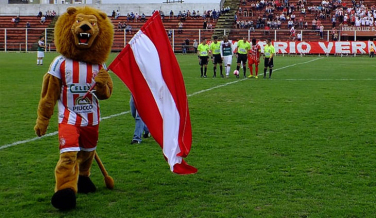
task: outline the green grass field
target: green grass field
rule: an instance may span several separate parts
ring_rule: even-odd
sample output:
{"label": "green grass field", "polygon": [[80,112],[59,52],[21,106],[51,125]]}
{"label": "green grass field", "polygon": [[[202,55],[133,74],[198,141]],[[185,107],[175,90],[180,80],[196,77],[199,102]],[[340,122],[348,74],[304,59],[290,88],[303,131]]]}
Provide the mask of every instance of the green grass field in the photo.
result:
{"label": "green grass field", "polygon": [[[54,169],[59,156],[56,111],[51,120],[47,136],[37,140],[33,129],[43,76],[56,53],[47,53],[42,66],[36,66],[36,53],[0,53],[0,118],[0,211],[1,217],[154,217],[353,217],[375,217],[376,211],[376,112],[376,59],[361,57],[276,57],[273,79],[236,79],[232,74],[229,79],[211,78],[213,64],[209,64],[208,74],[210,78],[201,79],[196,55],[177,55],[185,80],[192,122],[193,140],[191,152],[186,161],[199,169],[197,174],[184,176],[171,173],[160,148],[153,139],[147,139],[138,145],[130,145],[135,122],[129,113],[122,113],[129,111],[129,91],[113,73],[114,87],[113,96],[108,100],[101,102],[102,116],[98,152],[108,171],[115,181],[115,190],[105,189],[103,177],[96,164],[93,165],[91,178],[97,187],[97,193],[77,195],[77,209],[65,212],[58,211],[49,203],[54,190]],[[113,60],[116,54],[111,54],[108,64]]]}

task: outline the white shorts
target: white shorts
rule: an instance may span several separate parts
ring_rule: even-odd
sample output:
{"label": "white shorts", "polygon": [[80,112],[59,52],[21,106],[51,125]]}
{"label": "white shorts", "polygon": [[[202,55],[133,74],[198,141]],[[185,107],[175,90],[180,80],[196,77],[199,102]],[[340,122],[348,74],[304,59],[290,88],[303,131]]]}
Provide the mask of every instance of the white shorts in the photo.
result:
{"label": "white shorts", "polygon": [[223,62],[225,66],[233,64],[232,63],[232,55],[228,55],[230,56],[224,56],[223,61]]}
{"label": "white shorts", "polygon": [[43,58],[44,56],[44,52],[42,51],[37,51],[37,57],[39,58]]}

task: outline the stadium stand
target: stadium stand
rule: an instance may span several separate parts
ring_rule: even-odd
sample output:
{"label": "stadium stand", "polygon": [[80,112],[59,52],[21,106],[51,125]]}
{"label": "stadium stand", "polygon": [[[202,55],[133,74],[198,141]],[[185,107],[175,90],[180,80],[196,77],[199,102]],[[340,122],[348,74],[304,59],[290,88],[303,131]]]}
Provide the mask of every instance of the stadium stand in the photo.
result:
{"label": "stadium stand", "polygon": [[[176,15],[172,17],[164,16],[163,23],[167,33],[170,31],[174,33],[174,40],[172,42],[172,35],[171,38],[171,43],[174,43],[175,52],[182,52],[182,45],[187,37],[190,41],[190,48],[192,48],[192,43],[194,39],[199,40],[201,35],[201,39],[205,38],[210,39],[212,34],[213,30],[207,29],[203,29],[203,24],[205,20],[206,20],[212,24],[212,28],[214,29],[216,25],[216,19],[200,17],[196,17],[188,16],[184,19],[179,18],[178,19]],[[111,18],[113,24],[115,28],[114,43],[113,50],[121,50],[124,46],[125,43],[129,41],[132,37],[142,26],[145,22],[140,20],[140,18],[137,22],[134,20],[128,20],[126,16],[119,16],[117,19]],[[118,26],[119,22],[122,24],[130,25],[132,29],[130,34],[125,28],[119,30]],[[178,25],[180,21],[183,23],[183,29],[182,33],[178,33]],[[146,16],[146,20],[151,17],[150,16]],[[193,51],[193,49],[189,49],[189,51]]]}
{"label": "stadium stand", "polygon": [[[230,35],[234,38],[239,38],[248,33],[244,29],[249,29],[250,26],[242,27],[243,23],[253,22],[253,27],[256,30],[251,32],[251,38],[275,38],[279,41],[288,40],[294,40],[290,35],[290,30],[287,19],[291,17],[291,13],[295,14],[295,20],[294,25],[296,33],[297,33],[303,30],[303,41],[327,41],[332,39],[331,34],[328,38],[328,34],[327,30],[332,30],[332,18],[335,14],[335,8],[342,8],[345,10],[349,7],[353,7],[353,2],[358,3],[359,5],[359,0],[354,1],[348,0],[342,0],[342,3],[337,3],[340,1],[304,0],[280,0],[270,1],[265,0],[265,6],[256,7],[259,1],[251,0],[240,0],[238,11],[236,12],[237,18],[237,23],[235,23]],[[274,36],[274,29],[271,22],[269,25],[265,22],[270,18],[273,20],[278,19],[283,12],[287,21],[282,21],[276,36]],[[323,38],[320,38],[319,31],[312,30],[312,20],[317,18],[318,22],[323,24],[324,28],[324,34]],[[369,9],[376,4],[374,0],[364,0],[363,3]],[[338,16],[336,19],[336,27],[337,31],[341,28]],[[308,25],[306,29],[303,27],[306,21]],[[300,19],[303,19],[303,25],[299,24]],[[265,26],[269,26],[270,30],[265,29]],[[259,18],[261,20],[266,20],[263,22],[258,22]],[[294,7],[290,13],[289,8]],[[288,1],[288,5],[284,3]],[[324,3],[328,1],[328,5]],[[305,14],[302,13],[303,10]]]}
{"label": "stadium stand", "polygon": [[[195,17],[186,15],[183,20],[177,13],[171,17],[169,13],[164,13],[163,23],[168,34],[175,52],[182,52],[185,40],[189,39],[190,43],[188,52],[193,52],[192,43],[194,39],[200,41],[205,38],[209,40],[215,35],[221,39],[224,34],[228,34],[230,40],[237,40],[244,36],[252,38],[262,39],[269,38],[279,41],[297,40],[297,34],[303,31],[303,41],[324,41],[331,40],[332,18],[335,14],[335,8],[343,8],[352,7],[354,1],[357,5],[360,0],[342,0],[341,4],[337,3],[327,12],[323,6],[323,0],[251,0],[226,0],[223,5],[220,16],[215,19],[202,16],[204,12]],[[50,18],[46,19],[46,23],[40,24],[40,18],[36,16],[21,16],[17,25],[11,20],[15,17],[9,16],[0,16],[0,50],[4,50],[4,36],[6,27],[7,43],[7,50],[25,50],[26,26],[26,22],[29,22],[31,27],[27,32],[28,51],[34,49],[40,35],[44,33],[45,28],[49,28],[53,29],[54,21]],[[140,16],[137,21],[128,19],[130,18],[123,15],[116,18],[111,16],[110,18],[115,27],[115,31],[113,51],[120,51],[125,45],[141,27],[145,21],[142,21]],[[321,39],[318,29],[312,30],[312,20],[315,18],[324,25],[324,34]],[[296,15],[293,23],[296,33],[295,39],[291,35],[287,19],[291,19],[291,14]],[[375,6],[375,0],[364,0],[362,4],[371,9]],[[51,48],[53,51],[53,31],[48,31],[47,43],[52,44]],[[131,32],[126,28],[118,28],[119,22],[131,27]],[[283,14],[287,20],[281,22],[279,28],[277,21],[282,15]],[[183,23],[183,29],[182,34],[178,32],[179,21]],[[338,31],[341,27],[338,17],[335,24]],[[213,26],[208,29],[204,29],[204,21]],[[327,2],[338,2],[338,0],[330,0]],[[257,5],[261,2],[265,2],[263,6]],[[301,13],[303,8],[305,14]],[[146,21],[150,16],[145,17]]]}
{"label": "stadium stand", "polygon": [[[35,50],[36,48],[39,37],[45,32],[45,28],[53,28],[54,21],[53,23],[54,18],[47,18],[44,24],[40,24],[40,18],[36,16],[20,16],[20,20],[18,24],[15,24],[12,20],[15,16],[0,16],[0,50],[4,50],[5,32],[6,27],[6,32],[7,40],[6,38],[7,46],[7,50],[13,50],[17,51],[21,50],[25,51],[26,47],[25,42],[27,37],[28,45],[28,50]],[[26,24],[29,23],[31,28],[27,28],[27,35],[26,32]]]}

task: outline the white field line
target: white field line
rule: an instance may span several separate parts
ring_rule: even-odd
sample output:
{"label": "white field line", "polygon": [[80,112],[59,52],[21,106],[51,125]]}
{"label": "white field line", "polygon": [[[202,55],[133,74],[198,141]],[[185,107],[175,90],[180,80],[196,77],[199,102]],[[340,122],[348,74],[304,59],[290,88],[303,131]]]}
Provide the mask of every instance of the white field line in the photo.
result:
{"label": "white field line", "polygon": [[[10,147],[31,142],[37,140],[56,135],[59,133],[56,130],[55,132],[49,133],[41,137],[36,137],[20,141],[15,142],[10,144],[5,144],[7,145],[0,146],[0,150]],[[195,95],[210,91],[215,89],[230,85],[235,83],[243,81],[248,79],[241,79],[239,80],[233,81],[206,89],[187,95],[187,97],[195,96]],[[321,59],[323,58],[317,58],[312,60],[300,63],[289,65],[276,69],[273,70],[274,72],[280,70],[298,65],[305,64]],[[126,111],[120,113],[111,115],[106,117],[102,117],[101,120],[111,119],[112,118],[123,115],[129,113],[130,113],[130,111]]]}
{"label": "white field line", "polygon": [[[15,142],[10,144],[4,145],[0,147],[0,150],[17,145],[26,143],[30,142],[47,137],[53,136],[58,134],[58,132],[56,130],[55,132],[49,133],[41,137],[36,137],[29,139],[24,140]],[[109,119],[112,118],[123,115],[129,113],[130,113],[130,111],[127,111],[123,112],[116,114],[105,117],[102,117],[101,120]]]}
{"label": "white field line", "polygon": [[291,67],[298,65],[306,64],[308,63],[322,59],[323,57],[319,58],[313,59],[312,60],[304,62],[294,64],[285,66],[286,67],[282,67],[274,70],[273,68],[273,72],[276,71]]}
{"label": "white field line", "polygon": [[[236,83],[246,80],[248,79],[240,79],[238,80],[237,80],[220,85],[207,89],[203,90],[187,95],[189,97],[199,94],[209,91],[219,88]],[[306,64],[323,58],[318,58],[308,61],[285,66],[277,69],[273,69],[273,72],[287,68],[302,64]],[[260,76],[263,73],[259,73]],[[261,69],[263,69],[262,67]]]}
{"label": "white field line", "polygon": [[359,79],[296,79],[293,78],[289,79],[284,79],[282,80],[289,81],[372,81],[376,80],[376,79],[369,78]]}

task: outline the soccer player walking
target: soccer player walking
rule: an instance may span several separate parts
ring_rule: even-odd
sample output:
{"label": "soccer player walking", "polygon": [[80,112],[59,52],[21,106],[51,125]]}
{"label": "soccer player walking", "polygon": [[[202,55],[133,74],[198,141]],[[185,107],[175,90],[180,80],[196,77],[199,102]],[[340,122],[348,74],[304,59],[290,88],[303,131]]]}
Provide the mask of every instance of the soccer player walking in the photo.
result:
{"label": "soccer player walking", "polygon": [[[199,44],[197,53],[199,58],[199,64],[201,67],[201,77],[205,78],[208,76],[206,75],[208,62],[209,48],[208,44],[206,43],[206,39],[203,39],[202,43]],[[204,70],[203,68],[204,66]]]}
{"label": "soccer player walking", "polygon": [[[246,78],[246,71],[247,55],[250,49],[250,43],[248,42],[247,41],[245,36],[243,36],[243,39],[238,41],[237,48],[238,57],[237,60],[237,70],[239,71],[241,62],[243,65],[243,70],[244,78]],[[237,77],[239,77],[238,75]]]}
{"label": "soccer player walking", "polygon": [[269,39],[266,40],[267,44],[264,48],[264,77],[262,78],[266,78],[266,72],[268,67],[269,69],[269,78],[271,78],[272,74],[273,62],[273,58],[275,53],[275,49],[273,45],[271,44],[271,40]]}
{"label": "soccer player walking", "polygon": [[40,36],[39,38],[37,52],[37,65],[43,65],[43,61],[45,48],[45,44],[44,40],[45,38],[44,36]]}
{"label": "soccer player walking", "polygon": [[258,66],[260,61],[261,49],[260,45],[256,43],[256,39],[254,37],[252,40],[252,46],[250,52],[249,50],[248,59],[248,66],[250,70],[250,75],[247,77],[252,78],[253,78],[253,66],[251,65],[255,64],[255,77],[257,80],[258,76]]}
{"label": "soccer player walking", "polygon": [[210,44],[210,51],[212,54],[213,65],[214,65],[213,69],[214,73],[213,76],[215,79],[216,75],[217,64],[219,64],[220,70],[220,74],[222,78],[224,77],[222,72],[223,70],[221,54],[220,50],[221,46],[222,45],[218,42],[218,38],[219,37],[215,36],[213,38],[214,41]]}
{"label": "soccer player walking", "polygon": [[228,40],[228,36],[225,35],[223,38],[223,40],[220,45],[220,54],[221,58],[223,61],[225,65],[226,77],[227,78],[229,77],[230,69],[231,69],[232,57],[233,53],[232,52],[232,42]]}

